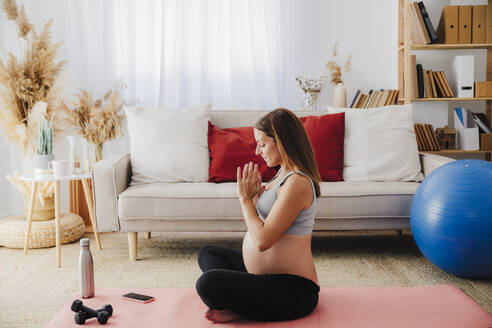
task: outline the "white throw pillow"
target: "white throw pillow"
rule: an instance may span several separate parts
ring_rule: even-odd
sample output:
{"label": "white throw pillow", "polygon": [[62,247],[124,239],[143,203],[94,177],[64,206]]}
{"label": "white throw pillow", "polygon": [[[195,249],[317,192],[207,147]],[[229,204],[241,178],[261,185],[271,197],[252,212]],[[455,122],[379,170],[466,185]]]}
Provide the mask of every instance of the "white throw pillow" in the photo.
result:
{"label": "white throw pillow", "polygon": [[345,181],[423,181],[414,128],[412,104],[407,105],[395,105],[378,108],[361,109],[328,107],[329,113],[345,112],[344,170],[343,177]]}
{"label": "white throw pillow", "polygon": [[162,109],[129,107],[125,108],[130,141],[132,173],[132,184],[159,182],[206,182],[208,178],[209,159],[208,140],[208,112],[210,105],[197,107],[175,111],[170,111]]}

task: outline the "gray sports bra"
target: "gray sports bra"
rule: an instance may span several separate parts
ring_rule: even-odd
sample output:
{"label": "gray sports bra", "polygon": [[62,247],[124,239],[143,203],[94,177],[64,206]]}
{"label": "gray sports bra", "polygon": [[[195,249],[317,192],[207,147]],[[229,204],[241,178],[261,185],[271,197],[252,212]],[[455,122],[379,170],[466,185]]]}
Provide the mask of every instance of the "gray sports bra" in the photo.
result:
{"label": "gray sports bra", "polygon": [[[315,212],[317,204],[315,188],[313,183],[310,177],[304,173],[299,171],[291,171],[279,182],[274,186],[268,190],[265,190],[258,199],[256,209],[261,220],[265,221],[273,205],[277,198],[277,191],[279,187],[283,185],[287,178],[293,174],[298,173],[307,177],[310,179],[313,191],[313,201],[309,208],[301,211],[298,215],[295,220],[286,232],[286,234],[300,235],[304,235],[312,233],[314,222]],[[276,176],[272,180],[276,178],[280,171],[280,169]]]}

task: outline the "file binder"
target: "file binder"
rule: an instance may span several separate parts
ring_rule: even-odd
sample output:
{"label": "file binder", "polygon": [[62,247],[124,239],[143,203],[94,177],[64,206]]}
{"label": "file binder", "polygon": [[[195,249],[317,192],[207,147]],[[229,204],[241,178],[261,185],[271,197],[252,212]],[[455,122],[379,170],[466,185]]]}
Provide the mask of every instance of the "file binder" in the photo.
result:
{"label": "file binder", "polygon": [[472,33],[471,35],[472,25],[472,6],[458,6],[459,10],[458,9],[459,15],[458,42],[460,44],[467,44],[471,43]]}
{"label": "file binder", "polygon": [[492,43],[492,5],[486,5],[486,23],[485,21],[486,27],[486,43]]}
{"label": "file binder", "polygon": [[474,55],[463,55],[461,56],[456,56],[453,60],[452,68],[450,76],[451,86],[456,97],[474,98]]}
{"label": "file binder", "polygon": [[472,43],[477,44],[481,44],[486,43],[486,29],[485,31],[486,25],[486,5],[478,5],[472,7]]}
{"label": "file binder", "polygon": [[458,6],[447,6],[443,8],[443,9],[439,23],[437,31],[436,31],[438,38],[439,43],[452,44],[458,44],[458,27],[459,23],[458,18],[459,13],[458,12]]}
{"label": "file binder", "polygon": [[468,150],[479,150],[479,134],[478,127],[475,122],[473,118],[472,114],[470,110],[466,110],[462,108],[455,108],[454,113],[454,120],[455,128],[457,132],[457,149]]}

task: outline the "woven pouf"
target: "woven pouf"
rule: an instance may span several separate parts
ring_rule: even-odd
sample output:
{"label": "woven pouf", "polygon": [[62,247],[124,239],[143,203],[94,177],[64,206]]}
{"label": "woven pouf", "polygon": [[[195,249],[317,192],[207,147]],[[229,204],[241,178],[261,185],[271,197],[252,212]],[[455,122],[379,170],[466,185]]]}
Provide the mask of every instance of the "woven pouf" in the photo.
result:
{"label": "woven pouf", "polygon": [[[24,244],[27,225],[27,221],[23,215],[18,215],[0,219],[0,245],[9,248],[23,248]],[[56,245],[55,219],[44,221],[32,221],[30,236],[28,244],[28,248],[39,248],[52,247]],[[85,225],[83,219],[78,215],[71,213],[65,213],[61,215],[60,226],[60,238],[62,244],[73,242],[81,238],[85,231]]]}

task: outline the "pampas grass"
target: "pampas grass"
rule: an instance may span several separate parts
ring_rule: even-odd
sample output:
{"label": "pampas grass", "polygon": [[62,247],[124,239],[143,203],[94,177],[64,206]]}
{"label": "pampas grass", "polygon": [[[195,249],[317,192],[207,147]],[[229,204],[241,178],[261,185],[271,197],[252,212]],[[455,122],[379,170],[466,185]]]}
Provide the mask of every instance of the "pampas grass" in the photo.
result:
{"label": "pampas grass", "polygon": [[26,16],[24,6],[18,6],[15,0],[3,0],[2,9],[7,14],[7,18],[16,24],[18,34],[23,43],[21,58],[16,58],[12,53],[8,53],[5,62],[0,59],[0,127],[7,140],[16,142],[20,147],[23,153],[32,152],[35,148],[35,143],[37,132],[37,123],[30,116],[32,109],[37,102],[43,101],[48,104],[45,118],[54,117],[55,134],[60,132],[59,126],[63,118],[53,114],[61,111],[60,100],[61,96],[60,87],[58,83],[65,61],[56,62],[56,53],[61,43],[53,44],[50,32],[52,21],[47,22],[39,35]]}
{"label": "pampas grass", "polygon": [[123,135],[123,126],[124,116],[121,112],[124,103],[118,90],[110,90],[105,94],[103,98],[94,100],[91,94],[87,90],[83,90],[76,96],[76,100],[71,100],[69,104],[62,103],[62,107],[68,118],[68,122],[75,128],[78,133],[89,142],[95,145],[100,149],[104,143],[117,137]]}
{"label": "pampas grass", "polygon": [[[332,52],[332,59],[327,62],[326,66],[329,70],[331,74],[331,78],[330,83],[334,85],[338,84],[339,83],[343,83],[342,76],[342,71],[340,65],[337,63],[336,58],[338,55],[338,42],[336,42],[333,47]],[[344,71],[348,73],[351,69],[351,65],[352,55],[349,55],[346,60],[343,66],[344,66]]]}

